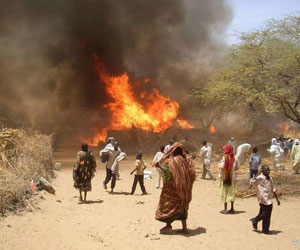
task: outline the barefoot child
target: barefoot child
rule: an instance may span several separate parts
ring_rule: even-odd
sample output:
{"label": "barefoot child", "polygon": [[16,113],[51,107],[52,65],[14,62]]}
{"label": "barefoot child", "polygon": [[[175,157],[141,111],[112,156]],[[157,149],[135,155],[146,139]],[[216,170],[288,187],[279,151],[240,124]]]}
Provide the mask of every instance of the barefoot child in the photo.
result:
{"label": "barefoot child", "polygon": [[273,200],[272,202],[273,194],[275,198],[279,207],[280,203],[280,202],[276,194],[272,179],[269,175],[270,173],[270,169],[268,165],[263,165],[261,168],[262,173],[251,179],[250,183],[255,186],[256,186],[257,190],[257,194],[260,207],[259,214],[255,217],[251,219],[252,223],[254,229],[257,230],[257,223],[262,220],[262,232],[265,234],[269,234],[269,231],[271,215],[273,206]]}
{"label": "barefoot child", "polygon": [[139,182],[141,190],[143,195],[146,195],[147,193],[145,189],[144,182],[144,169],[147,167],[146,164],[142,158],[142,153],[138,153],[136,156],[136,162],[135,164],[136,168],[130,173],[131,175],[135,172],[136,172],[134,180],[132,187],[131,195],[133,195],[135,191],[137,183],[138,182]]}

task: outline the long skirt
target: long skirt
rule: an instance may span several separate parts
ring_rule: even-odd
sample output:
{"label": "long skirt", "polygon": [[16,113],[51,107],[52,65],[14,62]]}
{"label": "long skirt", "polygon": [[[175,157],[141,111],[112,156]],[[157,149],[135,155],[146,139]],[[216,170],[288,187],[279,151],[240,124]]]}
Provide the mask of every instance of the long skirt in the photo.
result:
{"label": "long skirt", "polygon": [[160,198],[159,204],[156,213],[156,220],[167,223],[171,223],[176,220],[186,220],[188,216],[187,210],[185,210],[183,205],[176,191],[175,184],[175,183],[172,177],[171,179],[165,182],[161,193]]}
{"label": "long skirt", "polygon": [[235,184],[232,180],[232,184],[231,185],[227,185],[223,184],[223,181],[221,184],[221,201],[222,203],[233,202],[235,201]]}

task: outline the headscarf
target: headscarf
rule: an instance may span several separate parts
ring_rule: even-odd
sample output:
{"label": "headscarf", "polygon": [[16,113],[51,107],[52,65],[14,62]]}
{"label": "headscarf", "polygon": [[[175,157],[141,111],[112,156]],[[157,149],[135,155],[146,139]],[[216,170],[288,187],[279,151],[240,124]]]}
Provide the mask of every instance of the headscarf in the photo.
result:
{"label": "headscarf", "polygon": [[231,185],[232,181],[232,177],[233,167],[235,159],[235,158],[233,154],[233,149],[232,145],[228,144],[224,147],[224,152],[225,162],[224,166],[223,183],[226,185]]}
{"label": "headscarf", "polygon": [[295,139],[295,143],[294,141],[295,145],[299,145],[300,144],[300,140],[299,139]]}
{"label": "headscarf", "polygon": [[186,154],[185,149],[182,143],[178,142],[174,142],[170,147],[167,153],[165,153],[163,157],[159,162],[160,164],[160,162],[164,162],[164,161],[172,156],[174,152],[178,147],[182,149],[184,157]]}
{"label": "headscarf", "polygon": [[276,138],[272,138],[271,143],[273,145],[277,145],[277,139]]}

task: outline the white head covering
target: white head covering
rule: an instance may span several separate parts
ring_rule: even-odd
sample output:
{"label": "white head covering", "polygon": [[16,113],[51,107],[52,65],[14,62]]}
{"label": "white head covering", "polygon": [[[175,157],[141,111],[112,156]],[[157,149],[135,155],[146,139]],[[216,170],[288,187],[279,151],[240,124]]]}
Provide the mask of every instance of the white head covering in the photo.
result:
{"label": "white head covering", "polygon": [[277,139],[276,138],[272,138],[271,143],[273,145],[277,145]]}
{"label": "white head covering", "polygon": [[295,144],[298,145],[300,144],[300,140],[299,139],[295,139]]}

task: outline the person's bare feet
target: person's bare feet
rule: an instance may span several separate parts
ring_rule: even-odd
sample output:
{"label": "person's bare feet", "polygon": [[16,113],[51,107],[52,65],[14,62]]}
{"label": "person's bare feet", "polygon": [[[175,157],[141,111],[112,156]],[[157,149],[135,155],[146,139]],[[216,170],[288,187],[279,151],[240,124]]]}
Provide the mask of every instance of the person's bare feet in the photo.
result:
{"label": "person's bare feet", "polygon": [[227,211],[227,214],[234,214],[235,213],[234,209],[229,209],[231,210]]}
{"label": "person's bare feet", "polygon": [[166,233],[171,231],[172,230],[172,226],[170,225],[166,225],[166,226],[160,229],[160,233]]}

